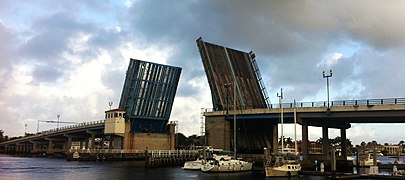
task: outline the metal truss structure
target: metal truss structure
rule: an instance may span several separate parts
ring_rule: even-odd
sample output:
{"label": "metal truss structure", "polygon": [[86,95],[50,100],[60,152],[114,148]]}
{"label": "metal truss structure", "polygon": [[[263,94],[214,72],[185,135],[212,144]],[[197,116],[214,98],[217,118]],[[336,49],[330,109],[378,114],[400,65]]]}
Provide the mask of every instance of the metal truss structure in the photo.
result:
{"label": "metal truss structure", "polygon": [[270,104],[269,99],[266,93],[265,87],[260,74],[253,52],[248,53],[236,50],[206,42],[205,42],[201,38],[197,39],[197,43],[210,88],[211,89],[212,101],[214,110],[220,110],[233,109],[232,107],[236,104],[236,109],[267,108]]}
{"label": "metal truss structure", "polygon": [[131,59],[128,68],[119,106],[119,108],[126,111],[126,120],[131,121],[131,132],[165,133],[167,129],[166,128],[171,112],[182,68],[171,66],[148,62],[135,59]]}

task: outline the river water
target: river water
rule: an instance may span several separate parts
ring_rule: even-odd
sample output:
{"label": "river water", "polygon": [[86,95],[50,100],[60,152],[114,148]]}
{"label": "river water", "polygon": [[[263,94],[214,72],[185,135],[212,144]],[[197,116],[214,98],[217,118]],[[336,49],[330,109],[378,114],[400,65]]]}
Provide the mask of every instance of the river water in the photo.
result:
{"label": "river water", "polygon": [[[45,158],[36,158],[16,157],[4,155],[0,155],[0,180],[17,180],[21,179],[34,180],[56,179],[67,180],[83,179],[88,180],[101,180],[105,179],[112,180],[128,179],[147,180],[186,180],[190,179],[197,180],[208,180],[212,179],[217,180],[233,180],[266,179],[263,172],[257,171],[238,173],[226,173],[222,174],[214,173],[204,173],[200,171],[193,171],[183,170],[179,167],[154,168],[146,169],[144,167],[144,162],[130,161],[89,162],[67,161],[65,159]],[[283,178],[270,178],[273,179],[297,179],[318,180],[327,179],[326,177],[308,176],[299,176],[301,177]]]}

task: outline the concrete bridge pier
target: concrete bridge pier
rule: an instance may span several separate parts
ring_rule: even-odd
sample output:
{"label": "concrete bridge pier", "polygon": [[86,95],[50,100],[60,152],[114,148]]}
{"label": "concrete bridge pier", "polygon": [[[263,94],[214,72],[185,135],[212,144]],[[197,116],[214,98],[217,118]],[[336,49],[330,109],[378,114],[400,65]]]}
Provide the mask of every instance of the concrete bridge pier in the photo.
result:
{"label": "concrete bridge pier", "polygon": [[[336,157],[336,162],[338,165],[338,171],[346,171],[348,166],[347,155],[346,129],[348,128],[347,124],[345,123],[338,125],[332,125],[323,123],[321,126],[322,130],[322,141],[321,152],[309,152],[308,128],[308,124],[304,122],[302,125],[302,140],[301,149],[303,157],[302,167],[306,170],[315,170],[315,166],[319,166],[321,162],[324,163],[326,169],[332,170],[332,164],[334,164],[332,157]],[[342,141],[341,144],[341,152],[340,156],[337,155],[333,156],[334,151],[330,151],[336,147],[330,147],[329,142],[329,138],[328,134],[329,132],[329,128],[335,128],[340,129],[340,136]]]}

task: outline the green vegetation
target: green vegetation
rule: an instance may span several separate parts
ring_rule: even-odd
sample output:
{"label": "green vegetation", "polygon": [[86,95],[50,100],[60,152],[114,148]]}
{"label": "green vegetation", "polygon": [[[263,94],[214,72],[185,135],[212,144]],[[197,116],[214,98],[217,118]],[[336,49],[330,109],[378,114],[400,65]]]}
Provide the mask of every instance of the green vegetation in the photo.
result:
{"label": "green vegetation", "polygon": [[3,142],[8,140],[10,138],[8,136],[4,136],[4,131],[2,130],[0,130],[0,142]]}

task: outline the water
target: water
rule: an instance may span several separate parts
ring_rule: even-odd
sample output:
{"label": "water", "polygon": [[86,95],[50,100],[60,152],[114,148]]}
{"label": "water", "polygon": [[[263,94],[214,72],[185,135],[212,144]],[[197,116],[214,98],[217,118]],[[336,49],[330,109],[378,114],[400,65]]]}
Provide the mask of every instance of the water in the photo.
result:
{"label": "water", "polygon": [[[80,179],[103,180],[101,179],[117,180],[121,179],[158,180],[166,179],[171,180],[185,180],[189,179],[202,180],[214,179],[215,180],[236,180],[259,179],[266,179],[263,172],[257,171],[238,173],[227,173],[223,174],[213,173],[204,173],[200,171],[193,171],[183,170],[179,167],[173,167],[146,169],[144,167],[144,162],[128,161],[100,162],[87,162],[67,161],[64,159],[42,158],[29,158],[0,155],[0,180],[28,179],[31,180],[58,179],[65,180]],[[283,178],[270,178],[273,179],[297,179],[318,180],[327,179],[326,177],[306,176],[299,176],[301,177]]]}

